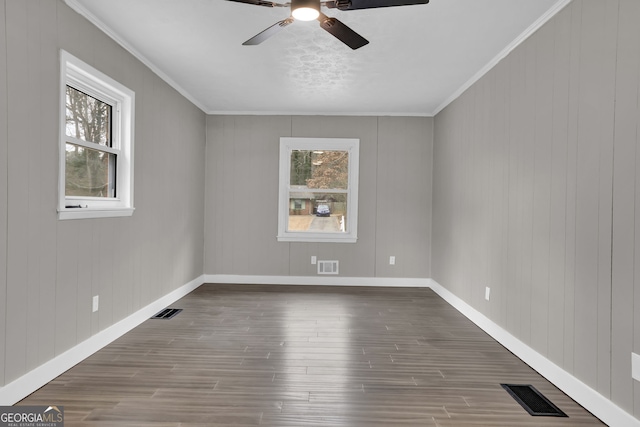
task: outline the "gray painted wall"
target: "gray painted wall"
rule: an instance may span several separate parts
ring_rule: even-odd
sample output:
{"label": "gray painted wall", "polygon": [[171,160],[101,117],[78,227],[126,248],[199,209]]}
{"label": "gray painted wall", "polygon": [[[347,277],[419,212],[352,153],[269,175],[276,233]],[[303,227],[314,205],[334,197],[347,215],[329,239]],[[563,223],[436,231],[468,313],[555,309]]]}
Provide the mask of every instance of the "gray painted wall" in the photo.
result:
{"label": "gray painted wall", "polygon": [[[640,3],[636,0],[574,1],[435,118],[432,274],[434,279],[540,353],[629,412],[640,417],[640,384],[631,378],[631,352],[640,352],[640,266],[640,219],[640,152],[637,148],[640,134]],[[484,301],[485,285],[491,288],[491,301]]]}
{"label": "gray painted wall", "polygon": [[[0,385],[6,384],[202,274],[203,262],[205,115],[109,38],[59,0],[0,1],[0,211]],[[59,48],[65,49],[136,92],[135,153],[135,214],[129,218],[58,221],[56,215],[59,112]],[[92,295],[100,295],[100,311],[91,313]]]}
{"label": "gray painted wall", "polygon": [[[208,116],[207,121],[207,140],[205,246],[205,274],[316,276],[316,266],[310,264],[310,256],[340,261],[340,276],[355,277],[430,277],[432,138],[433,119],[413,117],[253,116]],[[279,138],[283,136],[314,137],[343,137],[360,139],[358,243],[293,243],[277,242],[277,215]],[[389,266],[389,255],[396,255],[396,266]]]}
{"label": "gray painted wall", "polygon": [[[0,1],[0,146],[0,385],[6,384],[205,272],[215,274],[314,276],[309,256],[340,260],[342,277],[432,277],[549,359],[628,410],[640,417],[640,385],[631,380],[630,353],[640,351],[640,288],[635,272],[640,266],[640,227],[635,227],[640,197],[640,153],[637,149],[640,121],[640,3],[635,0],[576,0],[434,119],[391,117],[261,116],[213,116],[207,117],[91,24],[58,0]],[[135,214],[130,218],[60,221],[56,217],[59,60],[61,47],[136,91]],[[357,244],[277,243],[278,142],[281,136],[352,137],[361,139],[359,240]],[[100,312],[91,314],[91,296],[100,294]],[[433,243],[431,235],[432,166],[433,170]],[[484,301],[484,286],[491,286],[491,302]],[[397,257],[397,266],[388,266],[389,254]]]}

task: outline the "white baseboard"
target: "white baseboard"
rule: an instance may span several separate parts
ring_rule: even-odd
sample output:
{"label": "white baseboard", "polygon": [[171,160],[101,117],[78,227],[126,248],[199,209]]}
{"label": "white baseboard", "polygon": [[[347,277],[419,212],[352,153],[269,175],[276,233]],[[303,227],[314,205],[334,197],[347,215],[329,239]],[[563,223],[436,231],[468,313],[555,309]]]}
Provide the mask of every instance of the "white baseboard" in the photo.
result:
{"label": "white baseboard", "polygon": [[24,375],[0,388],[0,405],[13,405],[102,348],[142,323],[161,310],[194,290],[204,283],[204,274],[155,301],[122,320],[84,341]]}
{"label": "white baseboard", "polygon": [[433,280],[430,280],[430,288],[461,313],[527,364],[606,424],[612,427],[640,427],[640,421],[616,405],[610,400],[599,393],[537,352],[439,284]]}
{"label": "white baseboard", "polygon": [[430,279],[420,278],[387,278],[375,277],[309,276],[265,276],[243,275],[220,275],[208,274],[204,276],[205,283],[220,284],[249,284],[298,285],[357,286],[380,287],[429,287]]}

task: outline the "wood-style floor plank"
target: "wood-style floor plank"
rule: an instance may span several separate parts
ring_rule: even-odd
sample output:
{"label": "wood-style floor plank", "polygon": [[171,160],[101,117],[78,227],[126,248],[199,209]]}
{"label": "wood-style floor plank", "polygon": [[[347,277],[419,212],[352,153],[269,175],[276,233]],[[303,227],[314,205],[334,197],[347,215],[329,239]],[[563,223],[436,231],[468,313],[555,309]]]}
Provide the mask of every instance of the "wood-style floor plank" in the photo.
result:
{"label": "wood-style floor plank", "polygon": [[[66,427],[94,427],[131,426],[145,427],[290,426],[372,427],[407,426],[459,427],[472,426],[599,426],[604,425],[428,289],[340,287],[307,287],[236,285],[204,285],[171,306],[184,310],[171,320],[149,320],[23,400],[20,405],[63,405]],[[532,384],[570,417],[532,417],[501,388],[500,383]]]}

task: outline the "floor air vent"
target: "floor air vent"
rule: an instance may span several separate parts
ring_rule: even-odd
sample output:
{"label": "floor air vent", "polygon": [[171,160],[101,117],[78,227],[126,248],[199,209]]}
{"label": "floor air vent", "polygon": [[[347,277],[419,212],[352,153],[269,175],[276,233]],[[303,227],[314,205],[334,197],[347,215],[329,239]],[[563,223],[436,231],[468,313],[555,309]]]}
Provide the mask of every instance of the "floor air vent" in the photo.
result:
{"label": "floor air vent", "polygon": [[317,263],[317,274],[338,274],[338,261],[320,261],[320,259]]}
{"label": "floor air vent", "polygon": [[536,389],[531,385],[500,384],[531,416],[544,416],[567,417],[567,415],[551,402]]}
{"label": "floor air vent", "polygon": [[172,318],[182,311],[182,309],[168,308],[166,308],[161,311],[153,316],[152,319],[170,319]]}

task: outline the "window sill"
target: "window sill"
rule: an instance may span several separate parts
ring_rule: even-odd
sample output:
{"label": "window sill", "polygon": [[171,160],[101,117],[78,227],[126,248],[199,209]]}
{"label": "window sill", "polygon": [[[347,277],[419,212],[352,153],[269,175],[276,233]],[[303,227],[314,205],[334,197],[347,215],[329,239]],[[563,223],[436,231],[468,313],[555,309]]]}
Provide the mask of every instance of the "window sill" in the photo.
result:
{"label": "window sill", "polygon": [[332,243],[357,243],[357,237],[351,236],[310,236],[288,235],[280,235],[276,237],[278,242],[296,242],[319,243],[323,242]]}
{"label": "window sill", "polygon": [[76,208],[72,209],[64,209],[58,210],[58,220],[64,220],[85,219],[98,218],[127,217],[132,216],[133,212],[136,208],[110,208],[100,209],[92,208],[94,209],[82,208]]}

